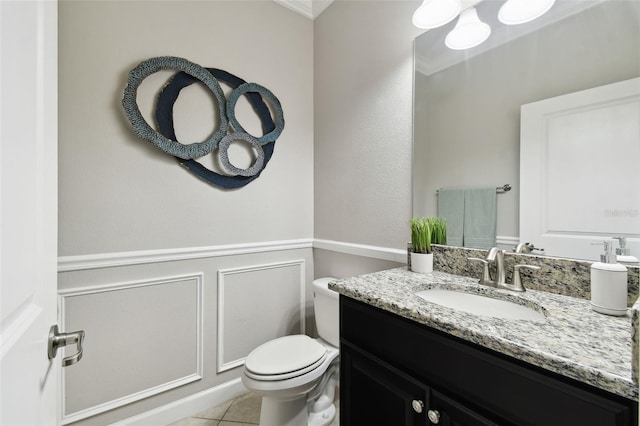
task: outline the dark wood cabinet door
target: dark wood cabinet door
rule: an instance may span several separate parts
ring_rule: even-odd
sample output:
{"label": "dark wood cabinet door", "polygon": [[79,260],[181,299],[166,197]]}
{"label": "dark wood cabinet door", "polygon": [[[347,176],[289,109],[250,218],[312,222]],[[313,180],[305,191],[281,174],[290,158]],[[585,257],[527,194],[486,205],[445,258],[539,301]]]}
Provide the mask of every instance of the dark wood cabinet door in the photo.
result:
{"label": "dark wood cabinet door", "polygon": [[446,426],[498,426],[499,424],[479,414],[460,403],[437,391],[431,389],[430,394],[430,400],[427,406],[427,417],[429,421],[427,424],[431,425]]}
{"label": "dark wood cabinet door", "polygon": [[429,400],[429,392],[427,387],[402,373],[390,366],[372,359],[354,348],[344,344],[341,349],[341,389],[340,424],[354,426],[409,426],[426,425],[426,406]]}

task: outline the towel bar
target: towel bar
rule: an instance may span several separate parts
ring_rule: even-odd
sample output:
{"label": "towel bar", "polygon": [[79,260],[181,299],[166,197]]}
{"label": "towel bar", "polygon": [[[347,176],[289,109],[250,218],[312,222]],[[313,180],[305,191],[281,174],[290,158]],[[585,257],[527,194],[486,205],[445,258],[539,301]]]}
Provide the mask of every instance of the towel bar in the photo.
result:
{"label": "towel bar", "polygon": [[[496,192],[499,193],[509,192],[512,188],[510,184],[505,184],[505,185],[498,187],[496,187]],[[439,190],[436,190],[436,195],[438,195]]]}

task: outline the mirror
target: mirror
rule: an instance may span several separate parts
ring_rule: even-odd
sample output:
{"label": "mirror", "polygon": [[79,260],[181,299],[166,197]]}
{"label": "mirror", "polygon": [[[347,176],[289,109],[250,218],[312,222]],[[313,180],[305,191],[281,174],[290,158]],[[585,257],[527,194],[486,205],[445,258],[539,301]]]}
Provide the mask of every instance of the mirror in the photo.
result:
{"label": "mirror", "polygon": [[[640,2],[636,0],[558,0],[548,13],[530,23],[514,26],[506,26],[497,20],[498,11],[504,1],[485,0],[475,5],[480,19],[491,26],[492,33],[488,40],[477,47],[462,51],[449,50],[444,44],[445,37],[455,26],[455,20],[442,27],[425,32],[415,40],[413,191],[413,212],[414,216],[437,215],[437,191],[441,188],[472,187],[499,187],[509,183],[513,189],[497,194],[497,246],[511,251],[520,241],[520,197],[527,197],[520,190],[520,106],[530,103],[634,78],[640,76]],[[601,177],[612,181],[631,178],[631,170],[620,170],[618,175]],[[638,229],[629,229],[627,236],[636,239],[640,237]],[[569,253],[561,253],[560,257],[576,257]],[[640,258],[640,252],[634,249],[632,254]]]}

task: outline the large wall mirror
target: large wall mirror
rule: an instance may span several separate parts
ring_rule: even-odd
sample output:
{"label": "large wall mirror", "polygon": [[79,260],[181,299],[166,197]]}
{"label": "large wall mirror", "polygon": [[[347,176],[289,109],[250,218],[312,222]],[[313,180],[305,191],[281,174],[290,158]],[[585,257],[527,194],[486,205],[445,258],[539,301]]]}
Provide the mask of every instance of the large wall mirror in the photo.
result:
{"label": "large wall mirror", "polygon": [[[509,250],[519,243],[521,219],[520,199],[529,195],[521,191],[520,170],[521,106],[548,99],[640,77],[640,0],[558,0],[547,14],[529,23],[516,26],[506,26],[497,20],[497,13],[504,1],[485,0],[475,5],[480,19],[492,27],[492,35],[480,46],[462,51],[449,50],[443,42],[455,25],[455,20],[445,26],[425,32],[415,40],[413,199],[414,216],[437,215],[437,190],[444,188],[512,185],[512,190],[497,196],[497,246]],[[636,181],[635,206],[640,202],[640,157],[614,173],[603,173],[601,179],[613,186],[619,181]],[[626,236],[635,256],[640,257],[640,215],[637,210],[629,209],[630,228],[616,234]],[[595,233],[594,239],[585,239],[584,246],[593,247],[585,252],[546,253],[555,256],[595,260],[602,249],[590,243],[614,236]],[[633,148],[640,155],[640,133]],[[589,197],[590,188],[585,184],[582,196]],[[598,156],[598,151],[588,147],[589,155]],[[602,150],[612,150],[611,146],[602,146]]]}

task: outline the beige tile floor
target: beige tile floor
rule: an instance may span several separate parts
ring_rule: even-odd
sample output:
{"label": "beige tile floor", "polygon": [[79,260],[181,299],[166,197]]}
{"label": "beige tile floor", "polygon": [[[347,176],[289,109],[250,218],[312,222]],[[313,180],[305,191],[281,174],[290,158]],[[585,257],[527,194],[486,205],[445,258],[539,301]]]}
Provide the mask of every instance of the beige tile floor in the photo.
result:
{"label": "beige tile floor", "polygon": [[[261,404],[261,399],[259,395],[252,393],[248,393],[233,400],[226,402],[188,418],[183,419],[170,425],[171,426],[247,426],[259,424],[259,420]],[[339,396],[336,391],[336,407],[338,411],[336,418],[331,426],[339,426],[338,418],[339,416]]]}
{"label": "beige tile floor", "polygon": [[226,402],[190,417],[171,424],[170,426],[238,426],[257,425],[259,421],[261,402],[261,397],[253,393],[248,393],[235,399]]}

